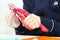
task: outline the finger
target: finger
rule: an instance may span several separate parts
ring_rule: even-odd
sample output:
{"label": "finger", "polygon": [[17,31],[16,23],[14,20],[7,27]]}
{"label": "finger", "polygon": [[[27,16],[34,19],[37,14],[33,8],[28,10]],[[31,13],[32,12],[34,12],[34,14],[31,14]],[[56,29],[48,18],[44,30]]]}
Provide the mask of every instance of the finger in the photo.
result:
{"label": "finger", "polygon": [[35,21],[35,19],[31,14],[31,18],[28,18],[31,20],[28,20],[27,24],[29,24],[34,21]]}
{"label": "finger", "polygon": [[26,24],[28,25],[33,22],[33,18],[30,18],[27,22]]}
{"label": "finger", "polygon": [[10,9],[11,10],[17,7],[12,3],[11,3],[9,4],[8,5]]}
{"label": "finger", "polygon": [[29,25],[29,27],[31,27],[35,24],[35,20],[33,20]]}
{"label": "finger", "polygon": [[38,23],[42,22],[40,20],[40,17],[34,14],[31,14],[31,15]]}
{"label": "finger", "polygon": [[28,23],[31,17],[31,15],[30,15],[26,17],[23,22],[27,24],[27,21]]}
{"label": "finger", "polygon": [[33,30],[31,29],[33,28],[29,27],[30,26],[24,23],[23,25],[25,25],[23,26],[29,30]]}
{"label": "finger", "polygon": [[32,22],[29,24],[29,27],[33,28],[31,27],[36,23]]}
{"label": "finger", "polygon": [[7,23],[9,27],[10,25],[12,20],[15,16],[15,14],[12,10],[9,15],[7,17]]}
{"label": "finger", "polygon": [[15,28],[19,27],[20,23],[19,19],[15,16],[14,16],[11,21],[13,27]]}
{"label": "finger", "polygon": [[34,23],[36,24],[32,25],[31,29],[32,27],[32,29],[39,28],[39,24],[38,23]]}

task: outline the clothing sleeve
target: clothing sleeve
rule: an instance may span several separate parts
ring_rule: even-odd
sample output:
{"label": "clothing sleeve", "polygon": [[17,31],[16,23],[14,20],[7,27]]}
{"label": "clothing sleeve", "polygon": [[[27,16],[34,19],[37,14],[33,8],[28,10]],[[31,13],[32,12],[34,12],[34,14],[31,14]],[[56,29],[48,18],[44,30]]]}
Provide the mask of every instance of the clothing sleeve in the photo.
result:
{"label": "clothing sleeve", "polygon": [[34,8],[34,1],[32,0],[23,0],[23,9],[27,10],[28,12],[32,13],[32,12]]}
{"label": "clothing sleeve", "polygon": [[[16,34],[19,35],[36,35],[34,36],[38,35],[42,35],[53,36],[60,36],[60,31],[59,33],[60,29],[60,22],[58,22],[55,20],[47,18],[44,17],[39,15],[41,18],[41,23],[50,30],[48,31],[50,32],[46,33],[42,32],[40,28],[35,29],[33,30],[29,30],[24,27],[21,25],[17,28],[16,29]],[[33,0],[23,0],[24,4],[24,7],[23,8],[28,11],[28,12],[33,13],[34,8],[34,4]],[[51,30],[52,30],[52,31],[51,32]]]}
{"label": "clothing sleeve", "polygon": [[[54,36],[60,36],[60,31],[59,33],[60,29],[60,23],[55,20],[43,17],[41,17],[41,23],[50,30],[49,31],[48,33],[43,33],[40,29],[40,28],[33,30],[28,32],[28,34],[38,35],[42,35],[40,34],[45,35],[51,35],[49,36],[54,35],[52,36],[56,35]],[[34,4],[33,0],[23,0],[24,4],[23,9],[27,10],[28,12],[33,13],[34,8]]]}
{"label": "clothing sleeve", "polygon": [[[60,22],[59,22],[55,20],[42,17],[41,18],[41,23],[46,27],[49,29],[49,33],[53,33],[52,34],[56,36],[60,36]],[[50,31],[51,31],[52,32],[50,32]]]}
{"label": "clothing sleeve", "polygon": [[[34,9],[33,11],[34,7],[34,1],[32,0],[23,0],[24,4],[23,9],[27,10],[28,12],[33,13]],[[42,16],[41,18],[42,22],[46,27],[47,25],[49,29],[51,29],[51,24],[52,26],[51,21],[51,20],[43,18]],[[35,13],[35,12],[34,11],[34,13]],[[46,21],[47,21],[47,22],[46,23]],[[47,24],[47,23],[48,23],[49,24]]]}

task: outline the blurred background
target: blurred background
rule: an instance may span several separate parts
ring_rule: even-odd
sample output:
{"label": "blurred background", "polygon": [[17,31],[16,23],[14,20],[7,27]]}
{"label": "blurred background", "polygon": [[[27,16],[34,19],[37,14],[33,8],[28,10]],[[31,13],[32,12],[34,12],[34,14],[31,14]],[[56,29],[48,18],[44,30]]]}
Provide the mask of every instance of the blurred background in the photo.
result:
{"label": "blurred background", "polygon": [[0,34],[14,34],[15,36],[15,32],[14,28],[7,26],[7,24],[5,22],[5,17],[6,19],[5,15],[8,14],[9,16],[10,11],[8,5],[9,3],[13,3],[14,4],[18,7],[23,8],[23,0],[0,0]]}

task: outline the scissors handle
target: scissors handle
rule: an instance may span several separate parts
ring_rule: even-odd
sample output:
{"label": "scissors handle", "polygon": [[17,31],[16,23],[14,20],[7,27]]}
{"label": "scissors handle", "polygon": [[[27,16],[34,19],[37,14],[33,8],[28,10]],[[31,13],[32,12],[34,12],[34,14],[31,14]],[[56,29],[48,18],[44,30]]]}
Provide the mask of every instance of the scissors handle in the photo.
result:
{"label": "scissors handle", "polygon": [[[10,10],[12,10],[17,13],[22,22],[24,21],[22,20],[26,19],[24,18],[30,14],[29,12],[23,9],[18,8],[13,4],[9,4]],[[47,28],[41,23],[40,26],[41,31],[44,32],[48,32],[50,30]],[[29,30],[33,30],[31,28],[26,25],[26,28]]]}

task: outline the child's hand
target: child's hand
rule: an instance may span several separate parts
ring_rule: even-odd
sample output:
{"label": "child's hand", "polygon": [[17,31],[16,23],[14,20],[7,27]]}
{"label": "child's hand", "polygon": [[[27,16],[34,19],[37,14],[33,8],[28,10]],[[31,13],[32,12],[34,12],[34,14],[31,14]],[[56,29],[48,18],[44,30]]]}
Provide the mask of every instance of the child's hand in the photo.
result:
{"label": "child's hand", "polygon": [[8,16],[7,14],[5,18],[7,19],[5,19],[8,26],[14,27],[15,28],[19,27],[20,23],[20,20],[19,22],[17,15],[16,17],[15,12],[11,11],[11,12]]}
{"label": "child's hand", "polygon": [[39,28],[39,24],[41,23],[40,18],[40,17],[34,14],[31,14],[29,15],[25,18],[23,22],[23,26],[27,27],[26,28],[30,27],[32,29]]}

